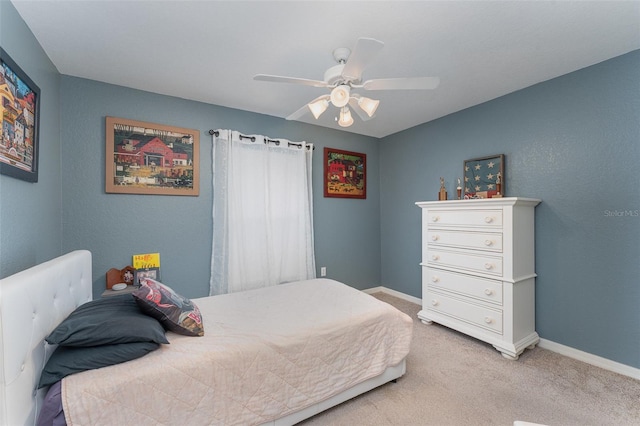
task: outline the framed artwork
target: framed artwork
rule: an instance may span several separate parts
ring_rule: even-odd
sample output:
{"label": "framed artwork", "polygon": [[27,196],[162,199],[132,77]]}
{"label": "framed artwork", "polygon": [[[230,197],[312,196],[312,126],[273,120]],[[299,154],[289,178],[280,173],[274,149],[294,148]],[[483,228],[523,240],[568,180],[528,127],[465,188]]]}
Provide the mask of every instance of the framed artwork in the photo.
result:
{"label": "framed artwork", "polygon": [[142,279],[146,278],[150,278],[159,282],[160,278],[160,273],[159,268],[147,268],[145,269],[139,269],[135,270],[135,276],[133,284],[140,287]]}
{"label": "framed artwork", "polygon": [[0,140],[0,173],[30,182],[38,182],[39,123],[40,89],[9,56],[4,50],[0,48],[0,108],[2,123],[2,134]]}
{"label": "framed artwork", "polygon": [[324,197],[351,198],[366,199],[366,154],[330,148],[324,148]]}
{"label": "framed artwork", "polygon": [[131,120],[122,118],[106,117],[106,193],[199,196],[199,140],[200,132],[196,130]]}
{"label": "framed artwork", "polygon": [[504,154],[472,159],[464,161],[464,198],[495,198],[504,196],[504,180],[505,176],[504,171]]}

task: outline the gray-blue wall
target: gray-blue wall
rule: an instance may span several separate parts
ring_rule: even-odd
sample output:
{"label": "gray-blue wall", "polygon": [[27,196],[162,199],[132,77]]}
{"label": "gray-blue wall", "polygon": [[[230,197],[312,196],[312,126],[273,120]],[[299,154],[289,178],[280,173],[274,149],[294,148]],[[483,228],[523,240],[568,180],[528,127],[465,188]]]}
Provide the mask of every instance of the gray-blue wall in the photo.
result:
{"label": "gray-blue wall", "polygon": [[60,168],[59,74],[13,6],[9,1],[0,0],[0,45],[26,74],[38,85],[41,91],[39,153],[39,183],[30,183],[0,174],[0,277],[4,277],[57,256],[61,254],[62,240],[61,218],[62,214],[61,197],[62,186]]}
{"label": "gray-blue wall", "polygon": [[417,297],[421,297],[420,260],[420,210],[413,203],[424,200],[436,200],[440,175],[445,177],[449,194],[455,194],[455,179],[462,176],[462,166],[465,159],[504,153],[506,157],[506,195],[543,199],[536,211],[536,328],[542,338],[636,367],[640,367],[640,184],[640,50],[534,86],[386,138],[380,143],[382,284]]}
{"label": "gray-blue wall", "polygon": [[[9,1],[0,1],[0,44],[42,89],[40,182],[32,184],[0,175],[0,278],[74,249],[85,248],[94,252],[94,296],[104,289],[104,274],[109,268],[126,266],[135,252],[160,251],[163,279],[189,297],[205,296],[208,287],[211,221],[211,140],[207,132],[211,128],[227,128],[295,140],[306,140],[316,144],[313,176],[317,267],[326,266],[330,276],[360,289],[383,285],[420,298],[420,215],[414,201],[436,199],[439,175],[446,177],[450,194],[456,177],[460,177],[463,159],[506,153],[506,193],[543,199],[537,210],[537,329],[543,338],[635,367],[640,369],[640,285],[640,218],[633,214],[640,209],[637,169],[640,158],[640,79],[640,55],[637,51],[379,140],[235,110],[153,94],[58,74]],[[121,195],[104,193],[105,136],[104,117],[110,115],[201,130],[201,196],[195,197]],[[322,195],[322,147],[327,146],[367,153],[369,182],[367,200],[325,199]]]}
{"label": "gray-blue wall", "polygon": [[[247,134],[258,134],[295,141],[305,140],[315,144],[313,171],[315,248],[317,267],[326,266],[329,278],[338,279],[356,288],[363,289],[380,285],[380,249],[378,139],[345,133],[262,115],[135,90],[68,76],[61,76],[62,179],[65,185],[62,197],[63,207],[63,242],[65,251],[81,248],[91,249],[94,257],[94,297],[104,290],[104,275],[110,267],[121,268],[131,263],[131,256],[136,253],[160,252],[162,280],[187,297],[200,297],[208,295],[210,267],[212,221],[211,215],[212,193],[211,138],[208,129],[227,128]],[[200,130],[200,197],[105,194],[105,116],[113,116]],[[322,153],[325,146],[367,153],[369,179],[366,200],[324,198],[322,183]]]}

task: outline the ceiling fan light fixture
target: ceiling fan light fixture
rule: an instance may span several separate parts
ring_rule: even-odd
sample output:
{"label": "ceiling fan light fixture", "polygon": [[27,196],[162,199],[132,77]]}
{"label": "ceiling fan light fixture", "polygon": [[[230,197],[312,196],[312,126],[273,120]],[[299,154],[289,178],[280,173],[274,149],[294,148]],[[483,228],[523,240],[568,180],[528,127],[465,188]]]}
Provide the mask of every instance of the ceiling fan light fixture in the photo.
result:
{"label": "ceiling fan light fixture", "polygon": [[342,107],[340,114],[340,119],[339,117],[338,124],[342,127],[347,127],[351,126],[354,122],[353,118],[352,118],[350,110],[346,107]]}
{"label": "ceiling fan light fixture", "polygon": [[369,117],[373,117],[379,105],[380,101],[364,97],[360,97],[358,100],[358,105],[366,112]]}
{"label": "ceiling fan light fixture", "polygon": [[308,106],[315,118],[316,119],[318,119],[323,112],[328,108],[329,104],[329,102],[325,99],[321,99],[314,102],[309,103]]}
{"label": "ceiling fan light fixture", "polygon": [[340,108],[345,106],[348,103],[350,95],[350,86],[346,85],[339,85],[332,90],[330,98],[333,105]]}

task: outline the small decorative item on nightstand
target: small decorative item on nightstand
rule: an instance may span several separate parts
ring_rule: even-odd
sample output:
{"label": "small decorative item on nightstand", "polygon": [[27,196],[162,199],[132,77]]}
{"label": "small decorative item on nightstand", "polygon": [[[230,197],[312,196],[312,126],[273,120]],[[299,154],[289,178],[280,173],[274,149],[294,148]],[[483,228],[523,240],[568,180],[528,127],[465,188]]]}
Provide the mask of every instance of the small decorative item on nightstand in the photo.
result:
{"label": "small decorative item on nightstand", "polygon": [[111,268],[106,274],[106,290],[103,292],[102,297],[106,297],[121,294],[130,293],[135,289],[133,285],[134,275],[135,270],[132,266],[127,266],[123,269]]}
{"label": "small decorative item on nightstand", "polygon": [[441,201],[447,200],[447,192],[445,186],[445,182],[443,177],[441,177],[440,180],[440,188],[438,196],[438,200]]}
{"label": "small decorative item on nightstand", "polygon": [[136,269],[135,274],[134,285],[138,287],[142,284],[142,280],[146,278],[150,278],[156,280],[156,281],[160,280],[160,268],[145,268],[143,269]]}
{"label": "small decorative item on nightstand", "polygon": [[132,258],[134,270],[135,269],[133,282],[135,286],[140,286],[142,278],[151,278],[155,280],[160,280],[160,253],[146,253],[144,254],[135,254]]}
{"label": "small decorative item on nightstand", "polygon": [[109,290],[116,284],[121,283],[125,283],[132,286],[134,278],[134,270],[131,266],[127,266],[122,269],[111,268],[106,274],[106,289]]}

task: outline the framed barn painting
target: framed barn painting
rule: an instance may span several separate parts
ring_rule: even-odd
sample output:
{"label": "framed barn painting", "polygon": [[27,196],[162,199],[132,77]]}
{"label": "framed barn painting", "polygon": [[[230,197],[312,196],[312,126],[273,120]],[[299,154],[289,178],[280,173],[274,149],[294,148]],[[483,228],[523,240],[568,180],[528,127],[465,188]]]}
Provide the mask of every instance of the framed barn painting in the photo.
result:
{"label": "framed barn painting", "polygon": [[0,173],[30,182],[38,182],[39,123],[40,89],[9,56],[4,50],[0,48],[0,108],[2,123],[2,132],[0,140]]}
{"label": "framed barn painting", "polygon": [[330,197],[347,198],[366,199],[366,154],[330,148],[324,148],[324,197]]}
{"label": "framed barn painting", "polygon": [[106,117],[106,193],[194,196],[199,196],[199,131],[195,130],[112,117]]}

